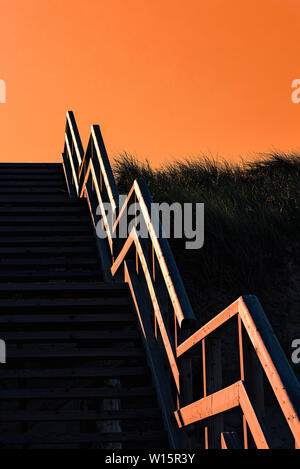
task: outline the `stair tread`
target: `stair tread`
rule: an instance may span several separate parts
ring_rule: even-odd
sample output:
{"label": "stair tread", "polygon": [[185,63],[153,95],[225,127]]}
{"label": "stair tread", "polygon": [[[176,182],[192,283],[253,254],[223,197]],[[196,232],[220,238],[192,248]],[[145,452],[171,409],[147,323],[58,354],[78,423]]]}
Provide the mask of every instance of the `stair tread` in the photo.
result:
{"label": "stair tread", "polygon": [[103,330],[99,331],[91,330],[82,330],[78,331],[45,331],[15,332],[1,331],[1,338],[7,342],[18,341],[27,341],[36,340],[40,341],[49,340],[77,340],[90,339],[113,340],[137,339],[139,335],[137,331],[115,331]]}
{"label": "stair tread", "polygon": [[1,410],[0,415],[0,422],[39,421],[71,421],[94,420],[96,421],[101,420],[135,419],[146,418],[156,418],[160,416],[160,411],[156,408],[147,408],[143,409],[130,409],[126,410],[122,409],[116,410],[99,410],[65,411],[59,411],[55,410],[49,411],[22,411],[18,410],[6,411]]}
{"label": "stair tread", "polygon": [[54,223],[89,222],[91,218],[86,214],[79,213],[78,215],[70,214],[66,214],[64,213],[54,216],[50,214],[40,215],[27,215],[29,216],[21,215],[17,215],[13,214],[10,216],[0,214],[0,223],[27,223],[25,224],[34,223],[39,223],[43,222],[48,223]]}
{"label": "stair tread", "polygon": [[[166,432],[155,429],[161,418],[161,411],[155,404],[156,394],[151,382],[151,376],[132,305],[127,284],[123,282],[107,283],[101,281],[102,275],[92,221],[86,200],[69,198],[62,163],[12,163],[0,164],[0,308],[1,338],[6,341],[7,364],[0,369],[0,397],[1,403],[0,420],[2,427],[0,446],[23,446],[74,445],[78,447],[82,443],[124,442],[139,447],[143,441],[166,444]],[[122,421],[122,431],[110,431],[80,432],[80,422]],[[122,408],[99,410],[98,403],[104,399],[117,399]],[[71,425],[72,430],[65,431],[65,422],[78,422]],[[64,410],[60,405],[73,402],[73,407]],[[56,408],[52,411],[47,400],[52,400]],[[147,424],[147,420],[155,422],[154,430]],[[81,405],[74,408],[74,401]]]}
{"label": "stair tread", "polygon": [[22,174],[18,172],[10,171],[7,168],[5,172],[1,170],[0,166],[0,181],[31,181],[34,183],[44,180],[55,181],[59,180],[65,185],[64,175],[63,172],[57,171],[42,172],[37,174],[28,172]]}
{"label": "stair tread", "polygon": [[57,162],[1,162],[0,165],[0,173],[3,168],[27,168],[31,170],[35,168],[44,168],[49,169],[53,168],[62,170],[62,166],[61,163]]}
{"label": "stair tread", "polygon": [[64,357],[77,358],[84,357],[115,358],[144,357],[144,351],[142,347],[136,348],[132,347],[128,349],[119,347],[111,348],[104,348],[72,349],[67,350],[63,349],[46,350],[42,347],[36,347],[17,349],[10,349],[7,346],[7,360],[19,358],[31,358],[35,359],[48,358],[66,358]]}
{"label": "stair tread", "polygon": [[69,247],[70,246],[58,246],[36,247],[25,246],[23,247],[2,247],[0,244],[0,255],[13,254],[58,254],[68,254],[73,253],[77,254],[90,253],[96,252],[96,247],[93,245]]}
{"label": "stair tread", "polygon": [[50,180],[46,179],[46,178],[42,180],[38,178],[34,180],[30,179],[22,179],[22,178],[14,180],[13,178],[7,178],[3,179],[0,174],[1,187],[9,187],[13,188],[18,187],[24,188],[22,187],[28,188],[33,186],[36,187],[52,187],[57,190],[57,188],[64,190],[66,190],[64,183],[64,181],[62,177],[50,179]]}
{"label": "stair tread", "polygon": [[141,376],[149,374],[148,368],[135,366],[129,367],[104,367],[98,366],[94,368],[61,368],[55,369],[51,368],[47,369],[2,369],[0,375],[0,381],[3,379],[21,379],[23,378],[30,379],[61,378],[84,377],[112,377]]}
{"label": "stair tread", "polygon": [[41,225],[43,226],[35,225],[28,226],[22,225],[19,226],[6,224],[5,226],[0,225],[0,233],[9,233],[14,236],[19,233],[47,233],[47,234],[52,232],[57,233],[70,233],[74,234],[80,232],[90,233],[90,228],[89,224],[82,224],[77,225],[73,224],[71,225],[59,224],[54,226],[52,225]]}
{"label": "stair tread", "polygon": [[[97,281],[101,278],[101,274],[100,270],[73,270],[71,269],[60,271],[52,269],[44,271],[28,270],[17,270],[19,271],[5,269],[7,270],[1,271],[0,269],[0,281],[12,281],[21,280],[25,282],[39,281],[43,279],[45,283],[52,283],[58,280],[62,280],[67,283],[76,280],[81,279],[93,281]],[[0,267],[1,270],[1,264]]]}
{"label": "stair tread", "polygon": [[13,180],[12,178],[2,179],[0,174],[0,183],[1,188],[21,188],[21,192],[23,188],[32,188],[32,186],[37,188],[41,187],[42,188],[46,188],[50,187],[56,191],[60,189],[66,191],[64,184],[63,178],[56,178],[51,180],[45,179],[41,180],[39,177],[35,180],[28,179],[26,180],[21,179],[17,180]]}
{"label": "stair tread", "polygon": [[19,292],[24,291],[43,291],[47,290],[54,291],[59,291],[62,289],[65,291],[92,290],[96,292],[114,292],[114,294],[119,291],[124,293],[128,292],[128,287],[126,283],[117,282],[113,283],[97,282],[92,283],[90,282],[73,282],[65,283],[67,282],[45,283],[38,282],[28,283],[19,283],[0,283],[0,291],[13,291],[18,290]]}
{"label": "stair tread", "polygon": [[94,238],[92,234],[86,235],[80,235],[74,236],[70,235],[66,236],[42,236],[44,237],[39,236],[17,237],[19,236],[11,237],[0,236],[0,247],[4,244],[26,245],[31,244],[45,244],[50,243],[58,245],[65,244],[67,245],[71,243],[79,243],[77,244],[85,243],[89,243],[94,242]]}
{"label": "stair tread", "polygon": [[52,258],[48,258],[44,259],[38,258],[38,260],[34,258],[30,259],[30,258],[21,259],[23,258],[13,259],[14,258],[8,259],[0,259],[0,269],[2,267],[24,265],[26,266],[31,265],[39,266],[72,265],[98,265],[98,260],[95,258],[82,258],[79,256],[75,258],[65,258],[61,256],[52,256]]}
{"label": "stair tread", "polygon": [[30,434],[29,436],[25,434],[21,436],[17,437],[13,435],[6,434],[0,438],[0,443],[9,443],[14,445],[21,444],[34,444],[36,445],[41,444],[64,443],[79,443],[83,442],[92,443],[112,442],[139,441],[161,441],[162,439],[166,439],[166,435],[164,431],[152,431],[151,430],[144,432],[131,432],[101,433],[100,432],[94,433],[68,434],[66,433],[62,435],[55,435],[50,434],[43,436],[38,435],[38,436]]}
{"label": "stair tread", "polygon": [[0,214],[5,213],[14,214],[14,213],[18,214],[22,214],[27,213],[25,214],[33,213],[44,214],[51,213],[55,214],[59,213],[66,214],[77,214],[86,213],[87,208],[83,205],[75,206],[61,206],[63,207],[55,206],[51,207],[43,206],[31,206],[33,205],[25,206],[17,206],[19,207],[4,205],[0,205]]}
{"label": "stair tread", "polygon": [[21,388],[14,389],[0,390],[0,398],[5,400],[18,399],[66,399],[91,398],[95,397],[104,398],[145,396],[152,396],[155,394],[154,387],[136,387],[132,388],[110,387],[88,388],[75,388],[61,389],[57,388],[53,389],[19,389]]}
{"label": "stair tread", "polygon": [[34,202],[35,204],[48,203],[54,204],[56,203],[61,204],[64,200],[67,204],[74,203],[68,196],[67,193],[54,193],[50,195],[42,194],[22,194],[22,195],[14,193],[9,194],[7,192],[5,196],[1,192],[0,196],[0,204],[3,203],[8,204],[13,203],[15,204],[20,203],[24,205],[29,202]]}
{"label": "stair tread", "polygon": [[8,314],[0,314],[0,324],[21,323],[36,323],[40,324],[45,323],[92,323],[110,322],[121,323],[126,323],[135,321],[135,317],[133,313],[101,313],[95,314],[54,314],[56,313],[48,314]]}
{"label": "stair tread", "polygon": [[43,299],[45,298],[30,299],[26,298],[22,299],[0,299],[0,308],[19,307],[33,307],[37,306],[42,307],[53,306],[51,307],[58,306],[56,307],[63,306],[119,306],[129,305],[129,299],[126,297],[107,297],[104,298],[100,297],[97,298],[61,298]]}
{"label": "stair tread", "polygon": [[23,206],[27,204],[30,205],[34,204],[34,206],[39,206],[44,203],[48,204],[49,203],[53,203],[54,205],[58,204],[58,206],[83,206],[87,207],[87,203],[85,199],[74,198],[64,197],[62,201],[61,197],[58,198],[54,196],[43,196],[39,197],[35,196],[14,196],[10,195],[8,198],[2,195],[0,197],[0,203],[5,205],[10,204],[19,204]]}

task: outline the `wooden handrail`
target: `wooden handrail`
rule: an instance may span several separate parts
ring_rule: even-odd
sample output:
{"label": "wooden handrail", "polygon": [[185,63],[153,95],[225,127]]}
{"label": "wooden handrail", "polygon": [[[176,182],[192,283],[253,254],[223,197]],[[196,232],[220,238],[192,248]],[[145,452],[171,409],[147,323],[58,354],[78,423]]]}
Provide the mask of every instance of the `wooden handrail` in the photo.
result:
{"label": "wooden handrail", "polygon": [[[269,448],[269,440],[255,405],[251,400],[245,376],[243,330],[247,332],[251,344],[288,424],[295,441],[295,447],[300,448],[300,386],[285,356],[270,324],[256,296],[242,296],[196,331],[179,343],[177,326],[182,329],[195,325],[195,317],[171,250],[160,223],[158,213],[146,184],[143,180],[135,180],[123,204],[119,207],[119,194],[105,147],[99,126],[93,124],[86,152],[84,153],[73,112],[69,111],[67,117],[63,163],[67,184],[71,196],[87,198],[95,226],[97,219],[95,206],[99,206],[107,236],[109,255],[105,250],[101,251],[102,267],[114,277],[123,268],[126,280],[129,285],[143,335],[147,343],[151,340],[157,341],[159,332],[162,345],[161,349],[167,360],[171,373],[177,396],[177,408],[173,413],[179,428],[211,418],[240,405],[243,414],[244,448],[248,447],[247,429],[249,429],[258,448]],[[218,391],[207,393],[206,374],[211,365],[206,358],[206,339],[234,317],[238,319],[238,332],[240,367],[240,381]],[[187,387],[190,375],[182,365],[182,359],[187,363],[199,344],[202,350],[204,393],[203,398],[193,402],[193,398],[187,400],[182,389],[182,382]],[[139,236],[134,225],[125,241],[120,242],[117,236],[118,229],[127,208],[132,201],[139,204],[139,211],[149,235],[148,245]],[[237,446],[238,437],[222,431],[219,435],[221,448],[228,448],[231,442]],[[127,264],[132,254],[133,249],[135,253],[136,265],[135,269],[138,276],[144,282],[145,288],[136,287],[137,282]],[[173,319],[174,331],[170,332],[169,314],[167,302],[161,300],[161,287],[163,287],[171,304],[174,315]],[[108,202],[112,209],[113,219],[109,221],[103,203]],[[149,301],[153,311],[153,318],[145,308],[143,302]],[[161,282],[157,283],[157,264],[161,277]],[[168,429],[172,427],[172,420],[168,414]],[[154,318],[154,327],[149,327]],[[141,301],[141,290],[145,296]],[[169,401],[164,412],[170,407]]]}
{"label": "wooden handrail", "polygon": [[[191,352],[191,349],[198,345],[212,333],[223,325],[235,316],[239,317],[243,324],[272,389],[295,439],[296,445],[300,445],[300,386],[265,314],[257,298],[253,295],[242,296],[178,346],[177,351],[177,357],[183,356],[186,353]],[[245,414],[248,410],[248,397],[247,392],[243,389],[243,410]],[[189,412],[194,413],[193,403],[189,408]],[[231,399],[233,408],[235,405],[235,400]],[[244,363],[242,363],[242,370],[244,367]],[[243,362],[243,353],[241,357]],[[213,396],[207,396],[212,399]],[[253,436],[255,440],[255,434]]]}
{"label": "wooden handrail", "polygon": [[[116,231],[122,217],[123,213],[134,195],[139,205],[140,209],[151,240],[152,245],[156,255],[170,299],[172,303],[178,324],[181,328],[183,321],[190,323],[195,320],[195,316],[185,289],[171,250],[168,242],[163,232],[163,228],[160,223],[158,213],[147,186],[144,180],[140,179],[134,181],[133,185],[124,203],[120,209],[119,215],[113,227],[113,231]],[[111,268],[113,276],[120,265],[125,259],[128,249],[123,249]]]}

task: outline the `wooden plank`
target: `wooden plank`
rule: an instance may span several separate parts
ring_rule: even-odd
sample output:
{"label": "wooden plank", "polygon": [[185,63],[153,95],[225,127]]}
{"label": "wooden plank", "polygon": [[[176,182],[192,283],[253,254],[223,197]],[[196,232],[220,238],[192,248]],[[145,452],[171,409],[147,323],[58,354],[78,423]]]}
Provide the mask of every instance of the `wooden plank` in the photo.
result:
{"label": "wooden plank", "polygon": [[[29,436],[25,435],[18,437],[14,435],[4,435],[0,437],[0,443],[14,446],[19,445],[39,445],[60,444],[92,443],[115,442],[129,442],[157,441],[161,444],[167,435],[162,431],[149,431],[147,432],[126,432],[104,433],[99,432],[91,434],[92,433],[68,434],[66,433],[62,435],[51,434],[44,436],[30,434]],[[139,443],[138,447],[140,447]]]}
{"label": "wooden plank", "polygon": [[46,254],[59,256],[60,255],[71,255],[75,254],[79,255],[93,255],[95,252],[95,246],[91,245],[86,246],[58,246],[34,247],[30,246],[20,247],[12,246],[14,247],[0,247],[0,255],[24,255],[29,255]]}
{"label": "wooden plank", "polygon": [[79,164],[80,164],[84,154],[84,152],[80,136],[75,118],[73,111],[68,110],[66,114],[67,120],[72,136],[72,137],[75,147]]}
{"label": "wooden plank", "polygon": [[239,300],[239,312],[246,330],[263,368],[272,387],[279,404],[298,445],[300,445],[300,386],[290,365],[258,300],[254,295],[249,296],[242,296]]}
{"label": "wooden plank", "polygon": [[42,358],[64,358],[68,357],[73,358],[86,358],[84,357],[95,358],[120,359],[129,358],[144,358],[144,352],[142,348],[136,348],[132,347],[127,349],[121,345],[112,349],[99,348],[77,349],[73,348],[68,350],[65,347],[60,350],[56,346],[55,350],[46,350],[42,347],[34,346],[30,348],[16,349],[7,349],[7,359],[23,359],[28,358],[40,360]]}
{"label": "wooden plank", "polygon": [[31,224],[38,223],[36,224],[47,223],[51,224],[54,223],[61,223],[65,224],[74,223],[85,223],[91,221],[88,215],[84,213],[80,213],[76,215],[72,214],[72,215],[61,214],[54,216],[50,214],[42,215],[26,215],[28,216],[21,215],[17,215],[13,214],[10,216],[4,215],[0,215],[0,223],[28,223],[26,224],[33,223]]}
{"label": "wooden plank", "polygon": [[8,300],[0,299],[0,309],[8,308],[8,310],[14,308],[18,307],[22,308],[37,307],[58,307],[77,306],[75,307],[84,306],[102,306],[107,307],[120,306],[124,307],[129,305],[129,300],[125,297],[116,298],[110,297],[101,297],[97,298],[60,298],[46,299],[42,298],[30,299],[14,299]]}
{"label": "wooden plank", "polygon": [[135,397],[154,396],[156,391],[151,387],[146,387],[124,388],[113,387],[101,388],[100,387],[96,389],[90,388],[69,388],[65,389],[55,388],[50,390],[46,389],[19,389],[0,390],[0,398],[4,400],[25,399],[77,399],[100,398],[128,397]]}
{"label": "wooden plank", "polygon": [[64,215],[81,214],[87,214],[87,207],[84,205],[70,205],[62,204],[61,206],[55,205],[50,206],[46,205],[30,205],[16,206],[8,204],[6,205],[0,205],[0,213],[3,214],[7,214],[7,213],[11,215],[16,214],[36,214],[41,215],[50,214],[55,215],[60,214]]}
{"label": "wooden plank", "polygon": [[99,125],[92,125],[91,130],[91,135],[93,139],[94,145],[100,166],[102,175],[113,211],[117,209],[119,204],[119,193],[112,171],[104,143]]}
{"label": "wooden plank", "polygon": [[52,225],[43,225],[39,226],[39,225],[30,226],[18,225],[20,226],[6,224],[6,226],[0,226],[0,235],[3,233],[8,234],[14,236],[21,233],[25,235],[32,234],[44,233],[48,234],[50,233],[63,234],[69,235],[70,233],[74,234],[81,233],[89,233],[91,228],[87,225],[64,225],[63,224],[54,226]]}
{"label": "wooden plank", "polygon": [[97,339],[102,340],[117,340],[121,341],[128,340],[137,340],[139,336],[137,331],[128,331],[124,330],[118,331],[103,330],[99,331],[91,330],[69,331],[46,331],[41,330],[37,331],[31,331],[27,332],[21,331],[17,332],[3,331],[1,333],[1,338],[7,342],[34,342],[57,341],[64,341],[71,343],[75,341],[88,340],[93,340]]}
{"label": "wooden plank", "polygon": [[[164,280],[178,320],[180,328],[183,321],[194,321],[195,317],[188,298],[172,253],[167,240],[164,236],[158,238],[150,215],[153,215],[154,205],[151,197],[146,185],[143,180],[137,180],[133,185],[126,200],[121,209],[113,228],[113,233],[116,229],[119,222],[132,194],[134,193],[140,206],[142,214],[150,236]],[[117,261],[112,268],[112,272],[116,272],[125,257],[126,250],[123,249],[123,253],[119,255]],[[154,214],[158,220],[158,214]],[[160,227],[160,221],[156,222]]]}
{"label": "wooden plank", "polygon": [[72,179],[72,170],[70,162],[65,153],[62,153],[63,167],[64,174],[65,178],[65,183],[70,197],[74,198],[76,196],[76,192]]}
{"label": "wooden plank", "polygon": [[87,235],[80,235],[74,236],[70,235],[64,236],[59,235],[49,236],[39,236],[17,237],[19,236],[10,237],[0,236],[0,246],[9,245],[19,245],[26,246],[30,244],[42,246],[52,244],[56,245],[61,245],[65,244],[67,246],[74,244],[81,245],[91,244],[94,240],[92,233]]}
{"label": "wooden plank", "polygon": [[131,313],[116,313],[112,312],[108,313],[104,310],[103,312],[99,312],[96,314],[83,313],[85,314],[63,314],[63,310],[59,315],[54,313],[50,314],[0,314],[0,324],[25,324],[29,323],[34,324],[52,324],[68,323],[72,324],[79,323],[109,323],[107,322],[116,323],[135,323],[135,316]]}
{"label": "wooden plank", "polygon": [[142,419],[140,420],[149,419],[154,420],[160,417],[159,409],[152,408],[148,409],[110,410],[102,410],[98,411],[94,410],[72,411],[62,411],[58,410],[48,411],[22,411],[18,410],[8,411],[1,411],[0,418],[0,422],[37,422],[80,421],[91,420],[95,421],[106,420],[133,420]]}
{"label": "wooden plank", "polygon": [[13,379],[65,379],[77,377],[81,378],[92,377],[113,378],[142,376],[146,376],[149,374],[149,370],[145,367],[131,366],[133,367],[102,367],[98,366],[93,368],[62,368],[54,369],[56,368],[42,369],[12,369],[2,368],[0,375],[0,380]]}
{"label": "wooden plank", "polygon": [[40,177],[36,180],[17,180],[15,181],[11,179],[7,180],[1,180],[0,176],[0,182],[1,188],[14,188],[22,192],[23,188],[32,188],[32,186],[39,188],[53,188],[54,191],[59,191],[65,189],[64,183],[63,179],[44,180],[40,180]]}
{"label": "wooden plank", "polygon": [[199,329],[177,347],[177,356],[179,357],[190,350],[190,349],[198,344],[206,337],[225,323],[233,317],[238,313],[238,299],[228,307],[207,323]]}
{"label": "wooden plank", "polygon": [[133,231],[134,241],[138,254],[144,274],[146,280],[156,319],[164,346],[165,350],[170,366],[177,390],[180,395],[180,384],[179,371],[177,361],[174,353],[169,334],[168,329],[165,323],[161,306],[155,287],[152,280],[150,267],[146,258],[143,251],[142,246],[137,235],[135,228],[133,228],[132,233]]}
{"label": "wooden plank", "polygon": [[141,209],[145,223],[148,228],[148,231],[162,272],[179,325],[181,327],[183,321],[187,322],[189,327],[195,320],[195,316],[190,303],[180,275],[167,239],[163,236],[158,238],[151,216],[155,218],[157,222],[156,225],[160,227],[159,217],[154,207],[152,198],[145,182],[142,179],[134,181],[135,193]]}
{"label": "wooden plank", "polygon": [[207,396],[197,401],[174,412],[179,428],[210,417],[226,411],[238,406],[239,404],[239,382],[237,382],[221,390]]}
{"label": "wooden plank", "polygon": [[[215,336],[205,341],[206,343],[206,362],[207,364],[206,371],[207,393],[210,395],[216,391],[222,389],[222,360],[221,337]],[[223,413],[219,413],[209,419],[208,426],[208,449],[221,449],[221,445],[220,436],[224,429]]]}
{"label": "wooden plank", "polygon": [[262,421],[260,419],[257,414],[246,390],[244,383],[241,381],[239,384],[239,397],[240,405],[242,409],[248,426],[251,432],[253,438],[258,449],[269,449],[269,445],[265,430],[264,430]]}
{"label": "wooden plank", "polygon": [[35,269],[43,268],[58,267],[62,267],[75,266],[79,268],[84,268],[88,266],[95,268],[98,264],[97,259],[93,258],[89,258],[77,256],[75,257],[54,256],[50,257],[46,258],[40,258],[42,257],[34,258],[30,257],[14,259],[15,258],[2,258],[0,264],[0,268],[4,268],[6,269],[10,267],[18,268],[23,267],[34,266]]}
{"label": "wooden plank", "polygon": [[124,283],[111,283],[111,284],[103,282],[69,282],[44,283],[39,282],[29,283],[20,283],[16,282],[12,284],[7,283],[3,284],[0,284],[0,292],[4,291],[6,292],[18,290],[20,292],[27,292],[31,291],[35,292],[56,291],[85,291],[98,292],[102,294],[124,295],[128,294],[128,286]]}

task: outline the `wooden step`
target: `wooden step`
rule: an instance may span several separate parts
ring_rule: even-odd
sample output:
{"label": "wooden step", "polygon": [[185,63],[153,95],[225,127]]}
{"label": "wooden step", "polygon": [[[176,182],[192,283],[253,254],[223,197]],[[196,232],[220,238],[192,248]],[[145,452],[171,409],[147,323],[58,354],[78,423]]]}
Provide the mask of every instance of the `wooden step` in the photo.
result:
{"label": "wooden step", "polygon": [[72,205],[68,206],[68,205],[59,206],[51,205],[47,206],[39,205],[18,206],[0,205],[0,214],[8,214],[12,215],[15,214],[22,215],[27,214],[25,215],[34,214],[41,215],[50,214],[54,215],[61,214],[66,215],[79,214],[83,214],[87,215],[87,207],[84,205]]}
{"label": "wooden step", "polygon": [[95,255],[96,251],[96,246],[92,244],[89,245],[76,247],[78,246],[54,246],[38,247],[34,246],[18,247],[4,247],[0,246],[0,256],[4,256],[33,255],[38,255],[42,254],[47,255],[80,255]]}
{"label": "wooden step", "polygon": [[61,291],[70,292],[87,291],[94,292],[98,293],[102,295],[113,294],[115,298],[115,296],[128,294],[129,291],[126,283],[113,282],[115,283],[96,282],[92,283],[88,282],[75,282],[69,283],[63,282],[49,283],[51,284],[38,282],[36,283],[10,283],[0,284],[0,292],[16,292],[14,291],[23,292],[44,292],[51,291],[49,292]]}
{"label": "wooden step", "polygon": [[44,399],[78,399],[101,398],[121,398],[153,396],[155,395],[154,389],[151,387],[136,387],[132,388],[116,387],[83,388],[73,388],[63,389],[58,388],[52,389],[12,389],[0,390],[0,399],[5,400],[14,400],[18,399],[22,400],[27,399],[37,400]]}
{"label": "wooden step", "polygon": [[[71,270],[71,269],[60,271],[51,269],[46,271],[40,270],[39,271],[35,270],[9,270],[5,269],[2,271],[0,270],[0,282],[36,282],[40,282],[42,279],[45,283],[47,282],[62,281],[67,282],[80,281],[78,280],[86,281],[87,279],[91,282],[95,281],[99,281],[102,277],[100,269],[95,270]],[[1,262],[0,264],[0,268],[1,270]]]}
{"label": "wooden step", "polygon": [[90,217],[86,214],[71,215],[67,214],[61,214],[54,216],[50,214],[42,215],[32,215],[28,216],[18,215],[13,214],[12,216],[0,215],[0,224],[21,223],[26,223],[26,225],[35,224],[59,224],[86,223],[91,221]]}
{"label": "wooden step", "polygon": [[[51,434],[43,436],[29,435],[26,434],[18,436],[6,434],[0,437],[0,443],[8,445],[37,445],[60,444],[93,443],[116,442],[132,442],[155,441],[159,442],[158,445],[161,445],[166,438],[166,435],[164,431],[148,431],[144,432],[129,432],[107,433],[100,432],[94,433],[66,434],[61,435]],[[140,447],[140,443],[139,445],[136,447]]]}
{"label": "wooden step", "polygon": [[59,181],[65,185],[65,180],[64,176],[62,172],[44,172],[36,174],[32,173],[25,173],[21,174],[18,172],[14,173],[14,172],[7,173],[7,172],[3,173],[0,167],[0,183],[19,182],[29,182],[33,185],[42,181]]}
{"label": "wooden step", "polygon": [[62,308],[61,314],[54,313],[48,314],[0,314],[0,324],[6,325],[9,324],[67,324],[86,323],[84,324],[93,323],[97,323],[126,324],[135,323],[136,319],[133,313],[123,312],[120,313],[114,312],[107,313],[107,310],[100,313],[68,314],[64,314]]}
{"label": "wooden step", "polygon": [[27,358],[41,360],[39,359],[64,358],[90,358],[113,359],[136,358],[144,358],[144,349],[136,347],[126,348],[121,346],[109,349],[101,348],[95,348],[77,349],[73,348],[69,350],[62,347],[60,351],[57,346],[54,350],[46,350],[41,346],[34,346],[30,348],[12,349],[7,348],[7,361],[14,359],[23,359]]}
{"label": "wooden step", "polygon": [[91,227],[89,223],[83,224],[73,224],[68,225],[64,224],[50,225],[33,225],[29,226],[21,225],[17,226],[12,224],[7,224],[3,226],[0,225],[0,236],[3,234],[11,236],[16,236],[20,234],[26,235],[31,234],[35,235],[39,233],[46,233],[47,235],[51,233],[60,234],[70,234],[70,233],[74,235],[78,233],[84,233],[86,234],[91,232]]}
{"label": "wooden step", "polygon": [[18,259],[11,258],[7,259],[0,259],[0,269],[19,268],[24,268],[31,266],[38,270],[41,269],[51,268],[58,267],[56,268],[68,267],[68,266],[72,267],[76,266],[77,268],[94,267],[94,268],[99,265],[97,257],[84,258],[79,256],[74,258],[70,257],[58,256],[52,256],[50,257],[37,259],[28,257],[24,258],[19,257]]}
{"label": "wooden step", "polygon": [[63,172],[62,167],[56,166],[58,167],[52,166],[53,167],[45,166],[33,166],[29,167],[23,166],[19,166],[15,165],[15,166],[10,165],[4,166],[1,162],[0,168],[0,172],[1,176],[10,175],[13,177],[17,175],[26,176],[26,175],[31,176],[43,175],[47,176],[51,175],[62,176]]}
{"label": "wooden step", "polygon": [[91,420],[95,421],[116,420],[156,419],[160,417],[160,411],[156,408],[144,408],[146,409],[110,410],[103,410],[99,411],[95,410],[75,411],[59,411],[55,410],[51,411],[5,411],[1,410],[0,415],[0,422],[27,422],[74,421],[86,421]]}
{"label": "wooden step", "polygon": [[55,369],[51,368],[45,369],[7,369],[6,367],[2,367],[0,375],[0,380],[15,379],[56,379],[79,378],[110,378],[133,377],[146,376],[149,374],[149,370],[145,367],[131,366],[133,367],[102,367],[98,366],[93,368],[63,368]]}
{"label": "wooden step", "polygon": [[101,297],[97,298],[54,298],[50,299],[46,298],[28,299],[14,299],[8,300],[0,299],[0,309],[21,308],[32,308],[36,307],[40,308],[49,307],[61,308],[68,307],[80,307],[85,306],[87,307],[92,306],[111,307],[115,306],[122,307],[130,305],[129,298],[125,297]]}
{"label": "wooden step", "polygon": [[68,246],[73,244],[84,245],[91,244],[95,243],[95,240],[91,233],[88,235],[79,235],[71,236],[73,235],[65,236],[43,236],[45,237],[38,236],[34,236],[20,237],[16,236],[14,237],[10,237],[0,236],[0,246],[8,245],[13,245],[25,247],[29,245],[40,247],[46,245],[51,245],[60,246],[64,244]]}
{"label": "wooden step", "polygon": [[[4,203],[5,204],[17,204],[19,203],[23,205],[27,205],[29,203],[34,203],[34,205],[49,204],[57,204],[59,205],[64,202],[68,204],[73,203],[77,206],[78,202],[76,199],[70,199],[67,193],[40,194],[29,194],[31,193],[23,194],[19,194],[14,192],[10,194],[7,192],[5,196],[3,192],[0,195],[0,205]],[[72,201],[75,200],[75,202]]]}
{"label": "wooden step", "polygon": [[39,168],[44,169],[60,170],[61,171],[63,170],[62,165],[60,162],[5,162],[1,162],[0,165],[0,173],[4,168],[19,169],[23,168],[26,169],[31,170]]}
{"label": "wooden step", "polygon": [[47,331],[13,332],[1,331],[1,339],[8,343],[9,342],[15,343],[16,342],[40,342],[38,343],[49,341],[55,342],[62,341],[71,343],[71,342],[83,340],[98,340],[113,341],[136,340],[140,337],[138,331],[114,331],[104,330],[100,331],[90,330],[82,330],[80,331],[73,331],[69,332],[65,331]]}
{"label": "wooden step", "polygon": [[[51,192],[62,190],[66,190],[65,184],[62,178],[56,178],[51,180],[45,179],[41,180],[38,178],[35,180],[28,179],[26,180],[18,179],[20,180],[13,180],[12,178],[8,179],[8,178],[3,180],[0,174],[0,186],[1,190],[5,188],[14,190],[17,192],[21,192],[25,189],[30,189],[31,193],[33,188],[37,188],[46,189],[51,188]],[[38,192],[37,190],[34,192]]]}
{"label": "wooden step", "polygon": [[11,194],[18,195],[22,194],[35,195],[52,195],[52,194],[56,196],[60,193],[65,195],[66,196],[68,195],[67,190],[67,188],[63,187],[59,188],[53,187],[1,187],[0,185],[0,194],[7,194],[8,196]]}
{"label": "wooden step", "polygon": [[73,206],[78,207],[87,207],[87,203],[85,199],[78,199],[66,197],[46,196],[42,196],[38,197],[34,196],[12,196],[6,197],[0,194],[0,207],[10,205],[23,207],[22,206],[28,207],[33,206],[48,206],[69,207]]}

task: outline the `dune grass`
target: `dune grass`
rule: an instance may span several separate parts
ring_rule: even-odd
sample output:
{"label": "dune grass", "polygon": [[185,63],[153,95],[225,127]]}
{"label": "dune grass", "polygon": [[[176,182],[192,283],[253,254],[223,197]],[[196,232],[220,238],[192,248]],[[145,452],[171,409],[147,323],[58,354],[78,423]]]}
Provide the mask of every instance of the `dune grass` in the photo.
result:
{"label": "dune grass", "polygon": [[238,164],[231,164],[227,162],[218,162],[204,156],[198,158],[175,161],[154,169],[149,162],[142,162],[126,152],[116,157],[114,163],[114,173],[121,193],[127,193],[135,178],[143,178],[147,183],[155,202],[205,202],[205,239],[203,249],[197,250],[184,250],[184,240],[169,240],[188,292],[200,323],[204,323],[242,294],[257,294],[275,328],[279,333],[282,344],[287,348],[295,329],[294,325],[297,301],[299,306],[300,269],[299,256],[300,197],[300,155],[277,153],[259,155],[255,161]]}

